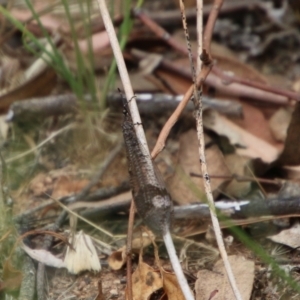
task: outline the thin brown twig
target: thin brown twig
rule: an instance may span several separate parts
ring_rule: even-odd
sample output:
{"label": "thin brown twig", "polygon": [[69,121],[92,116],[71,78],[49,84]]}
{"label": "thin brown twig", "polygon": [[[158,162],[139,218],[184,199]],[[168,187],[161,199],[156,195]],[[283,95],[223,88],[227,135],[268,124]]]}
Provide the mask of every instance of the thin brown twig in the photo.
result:
{"label": "thin brown twig", "polygon": [[229,85],[224,82],[221,77],[219,77],[213,72],[211,72],[208,77],[206,81],[207,85],[214,88],[222,93],[230,95],[234,97],[244,97],[255,100],[255,101],[271,103],[278,105],[290,105],[289,98],[286,96],[279,95],[272,91],[266,91],[250,86],[242,84],[235,82],[233,82]]}
{"label": "thin brown twig", "polygon": [[245,78],[240,78],[242,77],[228,75],[223,72],[224,71],[219,68],[220,67],[214,66],[212,70],[212,72],[222,79],[224,84],[229,85],[234,82],[253,87],[266,91],[276,94],[282,95],[295,100],[300,101],[300,96],[298,93],[291,91],[265,84]]}
{"label": "thin brown twig", "polygon": [[[191,71],[193,84],[194,88],[194,99],[198,98],[197,97],[196,77],[196,73],[193,61],[193,55],[190,40],[189,34],[186,17],[185,12],[185,8],[183,0],[179,0],[181,13],[182,20],[182,24],[184,31],[186,39],[187,48]],[[201,34],[201,38],[202,40],[202,36]],[[197,73],[200,73],[200,69],[199,72]],[[202,55],[202,50],[201,53]]]}
{"label": "thin brown twig", "polygon": [[[236,76],[229,76],[225,74],[218,66],[214,65],[212,70],[214,74],[221,78],[225,82],[222,84],[229,84],[235,82],[244,85],[253,87],[276,94],[288,97],[295,100],[300,101],[300,96],[298,93],[284,89],[279,88],[269,85]],[[184,55],[188,55],[188,50],[183,46],[175,39],[163,28],[154,21],[145,13],[139,10],[134,12],[135,16],[139,18],[151,31],[161,38],[179,53]],[[207,49],[207,46],[210,42],[210,40],[206,41],[204,39],[204,48]]]}
{"label": "thin brown twig", "polygon": [[131,300],[133,299],[132,286],[132,263],[131,259],[132,245],[132,240],[133,230],[135,211],[135,207],[134,202],[132,199],[130,208],[128,224],[127,236],[126,251],[126,263],[127,269],[127,285],[126,289],[127,295],[127,299]]}
{"label": "thin brown twig", "polygon": [[22,241],[25,237],[32,235],[49,235],[54,237],[62,241],[70,246],[71,246],[67,240],[65,236],[63,236],[63,235],[51,230],[31,230],[21,235],[18,239],[18,241]]}
{"label": "thin brown twig", "polygon": [[[190,99],[194,91],[194,85],[192,84],[177,107],[173,113],[167,121],[164,126],[160,133],[155,145],[151,153],[152,160],[164,149],[166,140],[171,130],[174,125],[178,120],[182,112],[186,106]],[[196,80],[196,86],[198,87],[204,82],[210,71],[212,67],[212,62],[210,58],[206,57],[207,62],[203,66]],[[206,44],[212,39],[204,39],[204,46],[205,50],[209,44]],[[212,34],[212,29],[211,24],[208,27],[207,25],[205,31],[206,33],[209,29]],[[183,52],[188,55],[188,51],[185,49]],[[169,41],[173,39],[171,36],[168,40]],[[210,36],[207,34],[203,36]]]}
{"label": "thin brown twig", "polygon": [[210,53],[210,49],[213,31],[215,23],[218,17],[220,8],[223,2],[222,0],[217,3],[216,2],[218,1],[215,1],[208,19],[205,29],[203,37],[203,48]]}
{"label": "thin brown twig", "polygon": [[[151,156],[153,159],[164,149],[166,140],[170,132],[170,131],[174,125],[178,120],[182,112],[186,106],[190,99],[193,93],[194,89],[194,85],[191,85],[188,90],[185,94],[183,99],[179,104],[173,113],[167,121],[162,129],[158,138],[156,144],[151,153]],[[197,77],[196,82],[197,86],[199,86],[204,82],[210,71],[212,66],[210,63],[208,63],[204,65],[203,66],[200,73]]]}
{"label": "thin brown twig", "polygon": [[[230,87],[223,82],[222,79],[212,72],[206,77],[205,83],[206,85],[214,88],[222,93],[230,95],[234,97],[244,97],[252,99],[260,102],[264,102],[273,103],[277,105],[290,105],[287,95],[283,96],[278,94],[274,94],[271,86],[268,86],[271,91],[265,91],[261,89],[255,88],[251,86],[245,86],[244,84],[234,83],[231,84]],[[184,68],[178,66],[169,60],[165,58],[163,58],[160,63],[160,66],[165,70],[177,74],[185,79],[191,80],[191,74]],[[283,94],[284,92],[295,94],[295,93],[290,91],[282,90]],[[215,68],[215,64],[212,69],[213,71]]]}
{"label": "thin brown twig", "polygon": [[[60,3],[60,1],[55,1],[54,3],[42,8],[35,13],[40,17],[48,13]],[[0,45],[1,45],[9,39],[12,35],[18,31],[17,27],[13,27],[13,28],[3,35],[1,35],[0,41]],[[35,20],[35,16],[32,15],[23,21],[21,22],[25,25],[29,24],[30,22]],[[0,16],[0,20],[2,19]],[[5,20],[4,18],[3,20]]]}
{"label": "thin brown twig", "polygon": [[133,12],[134,16],[138,18],[145,25],[160,38],[167,42],[171,47],[180,53],[183,53],[187,55],[188,53],[185,47],[180,44],[162,27],[155,22],[145,13],[140,9],[134,9]]}
{"label": "thin brown twig", "polygon": [[[254,9],[258,8],[265,12],[269,18],[268,7],[262,3],[258,0],[232,0],[224,3],[220,11],[220,14],[237,13],[242,10],[249,10],[253,11]],[[181,20],[177,8],[172,10],[164,11],[157,11],[149,12],[149,16],[154,20],[160,24],[171,26],[169,25],[175,25],[180,24]],[[194,7],[186,8],[186,15],[188,20],[194,20],[197,16],[197,12]],[[213,4],[207,4],[203,6],[203,16],[208,16],[212,10]],[[274,22],[274,17],[269,20],[277,25],[278,22]]]}
{"label": "thin brown twig", "polygon": [[[165,124],[151,153],[153,159],[164,149],[166,140],[169,134],[171,129],[178,120],[179,117],[190,99],[193,92],[193,85],[191,85],[184,97],[174,112]],[[152,20],[144,13],[140,11],[136,11],[135,15],[146,25],[158,36],[162,38],[171,46],[178,51],[183,54],[188,55],[187,49],[178,44],[178,42],[166,31]],[[204,35],[203,44],[204,49],[208,49],[211,41],[213,26],[213,18],[209,18],[205,31]],[[201,85],[205,80],[209,73],[211,68],[211,66],[208,68],[204,66],[201,71],[197,78],[197,85]],[[289,96],[293,96],[293,99],[297,99],[299,96],[292,92],[288,91],[281,90],[281,95]],[[272,87],[264,85],[265,89],[268,89],[268,91],[272,92]],[[247,80],[246,79],[242,84],[246,84],[252,81]],[[212,69],[218,70],[215,65]],[[213,13],[216,10],[212,10]]]}
{"label": "thin brown twig", "polygon": [[[281,185],[281,182],[275,179],[268,179],[256,177],[247,176],[237,175],[239,174],[225,175],[213,175],[209,174],[210,178],[217,178],[233,180],[233,179],[239,182],[251,181],[256,182],[258,181],[262,183],[277,185]],[[191,171],[190,176],[195,177],[203,177],[203,175],[192,172]]]}

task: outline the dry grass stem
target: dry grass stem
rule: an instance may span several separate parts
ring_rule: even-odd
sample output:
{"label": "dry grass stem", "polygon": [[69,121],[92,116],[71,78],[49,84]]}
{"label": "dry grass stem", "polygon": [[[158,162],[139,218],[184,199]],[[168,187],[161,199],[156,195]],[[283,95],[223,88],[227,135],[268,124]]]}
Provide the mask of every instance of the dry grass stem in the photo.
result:
{"label": "dry grass stem", "polygon": [[[128,73],[121,50],[111,19],[106,5],[105,0],[98,0],[98,3],[105,27],[110,40],[110,43],[113,50],[114,56],[116,60],[119,72],[124,89],[126,97],[129,107],[132,118],[134,124],[140,125],[141,121],[139,113],[135,99],[134,94]],[[135,126],[136,133],[140,141],[143,145],[146,152],[145,154],[149,154],[149,151],[144,132],[142,126]]]}
{"label": "dry grass stem", "polygon": [[[200,95],[199,99],[195,98],[195,115],[197,127],[197,135],[199,143],[199,155],[201,166],[201,170],[203,177],[205,192],[209,206],[211,218],[218,246],[225,268],[228,278],[236,299],[241,300],[242,298],[239,290],[237,286],[236,281],[231,266],[229,262],[228,257],[222,235],[219,222],[216,213],[215,206],[210,183],[210,178],[208,172],[205,153],[204,131],[203,128],[202,105],[202,98]],[[210,60],[210,49],[212,34],[215,22],[217,18],[219,9],[220,9],[224,0],[215,0],[212,11],[209,17],[204,37],[205,45],[205,49],[208,53],[208,57]],[[198,37],[201,38],[201,34],[199,33]],[[199,12],[202,8],[198,7]],[[203,62],[203,66],[206,64]]]}

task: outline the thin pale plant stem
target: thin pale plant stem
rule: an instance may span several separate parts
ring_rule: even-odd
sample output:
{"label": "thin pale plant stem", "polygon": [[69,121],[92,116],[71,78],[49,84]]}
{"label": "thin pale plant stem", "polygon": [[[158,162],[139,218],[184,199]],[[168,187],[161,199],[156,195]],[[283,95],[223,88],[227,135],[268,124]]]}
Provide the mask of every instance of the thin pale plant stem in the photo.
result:
{"label": "thin pale plant stem", "polygon": [[[106,30],[108,34],[118,68],[121,79],[125,92],[133,122],[136,125],[141,125],[140,118],[131,84],[124,60],[119,43],[118,42],[112,22],[106,6],[105,0],[98,0],[100,10]],[[173,242],[171,237],[169,228],[167,228],[164,233],[163,238],[167,249],[170,254],[170,260],[175,272],[176,276],[180,271],[177,269],[181,269],[181,274],[179,279],[178,277],[178,281],[184,295],[186,295],[186,300],[195,300],[188,286],[186,279],[183,274],[178,258],[176,254]],[[143,154],[150,155],[144,132],[142,126],[135,126],[135,130],[138,138],[141,143],[144,146],[142,150]]]}
{"label": "thin pale plant stem", "polygon": [[[172,128],[179,118],[182,112],[186,106],[190,99],[194,91],[194,85],[191,85],[187,92],[185,94],[181,102],[180,102],[175,110],[165,124],[163,128],[160,133],[154,148],[153,149],[151,153],[151,156],[153,159],[164,149],[166,140]],[[201,85],[204,82],[210,71],[212,66],[208,65],[204,65],[201,70],[200,74],[198,75],[196,80],[197,86]]]}
{"label": "thin pale plant stem", "polygon": [[30,154],[34,152],[38,149],[40,148],[57,136],[61,134],[66,131],[70,130],[76,127],[77,125],[73,123],[62,128],[57,131],[50,134],[50,136],[43,141],[41,143],[34,147],[13,157],[9,158],[5,160],[6,163],[10,163],[21,158]]}
{"label": "thin pale plant stem", "polygon": [[186,300],[191,300],[195,299],[185,277],[178,259],[170,232],[171,231],[167,231],[163,236],[163,239],[165,243],[165,245],[173,245],[173,247],[166,247],[171,262],[176,261],[176,264],[172,264],[173,269],[176,275],[178,281],[183,293]]}
{"label": "thin pale plant stem", "polygon": [[91,226],[104,234],[112,238],[114,237],[113,234],[101,227],[92,222],[85,218],[81,216],[55,198],[51,197],[51,196],[46,194],[49,198],[53,200],[61,207],[70,214],[78,218]]}
{"label": "thin pale plant stem", "polygon": [[202,53],[203,49],[203,0],[197,0],[197,32],[198,36],[197,43],[197,57],[196,61],[197,61],[196,73],[197,75],[199,74],[201,70],[202,64],[200,57]]}
{"label": "thin pale plant stem", "polygon": [[[133,123],[137,125],[141,125],[141,121],[139,113],[135,99],[134,94],[128,73],[121,50],[111,19],[106,5],[105,0],[98,0],[98,3],[102,17],[103,21],[105,27],[110,40],[111,46],[114,54],[123,86],[128,103],[133,122]],[[142,126],[135,126],[136,133],[139,140],[143,145],[146,152],[145,154],[149,154],[149,151],[144,132]]]}
{"label": "thin pale plant stem", "polygon": [[[210,183],[210,178],[208,172],[205,153],[204,131],[203,129],[202,106],[202,98],[200,95],[199,99],[195,98],[195,114],[197,129],[197,135],[199,143],[199,154],[201,166],[201,171],[203,175],[204,186],[210,212],[212,222],[215,233],[216,239],[218,246],[224,265],[227,275],[229,281],[236,299],[241,300],[242,298],[239,290],[237,286],[236,281],[231,266],[229,262],[220,227],[219,221],[216,214],[215,206]],[[214,25],[218,14],[216,12],[215,14],[211,13],[209,19],[208,24],[210,25],[209,30],[210,28],[209,34],[206,34],[205,37],[207,44],[206,51],[210,52],[211,37]],[[224,0],[215,0],[212,11],[215,10],[218,12]],[[201,37],[200,31],[198,36],[202,41],[202,35]],[[202,9],[199,6],[198,11]]]}

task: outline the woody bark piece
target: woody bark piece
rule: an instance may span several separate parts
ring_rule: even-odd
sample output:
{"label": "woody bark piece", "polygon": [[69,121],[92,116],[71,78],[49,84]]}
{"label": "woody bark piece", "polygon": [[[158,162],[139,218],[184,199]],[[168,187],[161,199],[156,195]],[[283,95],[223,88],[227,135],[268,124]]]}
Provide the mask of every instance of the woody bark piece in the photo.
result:
{"label": "woody bark piece", "polygon": [[23,274],[23,278],[22,282],[18,299],[21,300],[30,300],[34,298],[35,289],[36,275],[36,270],[33,261],[30,257],[25,254],[24,259],[22,272]]}
{"label": "woody bark piece", "polygon": [[30,120],[33,118],[43,118],[51,116],[56,116],[65,114],[75,112],[78,105],[76,100],[76,96],[72,94],[68,94],[64,95],[52,96],[41,98],[35,98],[28,100],[13,103],[11,106],[6,118],[7,121]]}

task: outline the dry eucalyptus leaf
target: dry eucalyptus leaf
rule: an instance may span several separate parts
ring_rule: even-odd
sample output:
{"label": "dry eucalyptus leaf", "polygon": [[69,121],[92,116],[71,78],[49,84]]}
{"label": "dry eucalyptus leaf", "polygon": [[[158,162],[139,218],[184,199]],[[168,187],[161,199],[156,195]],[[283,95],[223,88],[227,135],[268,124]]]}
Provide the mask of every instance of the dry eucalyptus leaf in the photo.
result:
{"label": "dry eucalyptus leaf", "polygon": [[53,198],[57,199],[80,192],[89,182],[87,179],[81,179],[79,180],[70,176],[65,175],[61,175],[57,180],[54,185],[52,195]]}
{"label": "dry eucalyptus leaf", "polygon": [[297,166],[283,166],[282,168],[284,172],[284,178],[295,180],[295,179],[299,180],[300,178],[300,167],[299,165]]}
{"label": "dry eucalyptus leaf", "polygon": [[300,91],[300,78],[296,78],[296,79],[292,85],[292,88],[294,91],[299,93]]}
{"label": "dry eucalyptus leaf", "polygon": [[298,248],[300,245],[300,224],[298,223],[296,223],[293,227],[289,228],[290,229],[283,230],[278,234],[271,236],[267,237],[274,242],[286,245],[292,248]]}
{"label": "dry eucalyptus leaf", "polygon": [[[198,142],[195,130],[191,130],[180,136],[179,165],[177,172],[168,181],[168,187],[173,200],[182,205],[199,201],[200,197],[194,193],[189,185],[189,181],[196,186],[204,198],[205,196],[203,181],[202,177],[191,177],[188,175],[192,172],[200,175],[201,169],[199,158]],[[208,169],[210,175],[229,176],[230,173],[224,161],[224,157],[219,149],[215,144],[206,149],[206,157]],[[212,191],[216,191],[227,179],[221,178],[211,178],[211,183]],[[187,180],[183,180],[185,176]]]}
{"label": "dry eucalyptus leaf", "polygon": [[[132,276],[132,286],[133,300],[149,300],[151,295],[156,291],[162,288],[163,286],[162,280],[159,270],[158,272],[156,271],[151,267],[147,264],[142,261],[140,261],[138,266]],[[126,294],[126,299],[129,300],[127,296]]]}
{"label": "dry eucalyptus leaf", "polygon": [[295,109],[292,115],[292,117],[287,133],[287,137],[285,141],[284,149],[280,156],[278,160],[278,163],[282,165],[300,165],[300,157],[299,153],[300,143],[299,133],[300,123],[300,103],[298,102],[295,107]]}
{"label": "dry eucalyptus leaf", "polygon": [[165,293],[168,297],[168,299],[177,300],[185,300],[185,298],[178,283],[178,281],[175,274],[173,273],[168,272],[164,270],[162,271],[163,281],[163,286]]}
{"label": "dry eucalyptus leaf", "polygon": [[[118,270],[121,269],[126,262],[126,246],[124,246],[119,249],[115,251],[109,256],[108,261],[109,266],[114,270]],[[140,249],[148,246],[152,243],[151,238],[154,239],[155,237],[151,232],[152,236],[150,237],[149,237],[148,233],[143,233],[142,238],[140,237],[134,238],[132,241],[132,252],[137,253],[139,253]]]}
{"label": "dry eucalyptus leaf", "polygon": [[287,130],[291,120],[292,114],[289,108],[279,108],[273,115],[270,119],[269,122],[271,132],[275,139],[280,142],[284,142],[286,140],[287,134]]}
{"label": "dry eucalyptus leaf", "polygon": [[[152,232],[148,230],[148,231],[143,233],[142,236],[135,238],[132,241],[132,251],[136,253],[138,253],[142,247],[143,249],[146,247],[150,245],[155,238],[155,236]],[[148,235],[151,234],[150,236]]]}
{"label": "dry eucalyptus leaf", "polygon": [[[195,285],[196,295],[196,300],[204,300],[208,299],[213,291],[218,291],[212,300],[230,300],[235,299],[231,286],[229,282],[224,268],[224,264],[222,260],[219,260],[214,266],[212,271],[208,270],[202,270],[198,272],[198,278]],[[243,300],[250,299],[253,285],[254,281],[254,269],[255,265],[253,261],[248,260],[241,256],[234,255],[228,257],[235,279]]]}
{"label": "dry eucalyptus leaf", "polygon": [[225,119],[222,119],[220,114],[214,110],[209,109],[211,110],[206,110],[203,115],[203,123],[205,127],[214,131],[220,135],[227,137],[232,145],[238,145],[242,147],[246,147],[246,144],[243,137],[243,133],[242,132],[237,130],[233,130],[229,120]]}
{"label": "dry eucalyptus leaf", "polygon": [[9,125],[6,121],[6,117],[7,116],[4,115],[0,116],[0,140],[2,144],[7,138],[7,137],[9,130]]}
{"label": "dry eucalyptus leaf", "polygon": [[[242,176],[249,175],[249,171],[250,167],[249,164],[251,161],[251,159],[235,154],[230,154],[225,156],[225,161],[228,168],[231,172],[233,174]],[[249,181],[238,181],[234,179],[229,182],[229,183],[224,189],[225,194],[235,198],[242,198],[250,192],[251,186],[251,182]]]}
{"label": "dry eucalyptus leaf", "polygon": [[126,261],[126,246],[123,246],[123,247],[113,252],[112,253],[108,258],[108,265],[114,270],[119,270],[122,268]]}
{"label": "dry eucalyptus leaf", "polygon": [[5,94],[0,95],[0,111],[6,111],[9,107],[9,105],[16,101],[21,100],[28,99],[33,97],[37,97],[41,96],[48,95],[54,86],[56,82],[56,76],[55,72],[51,69],[46,69],[41,73],[16,87]]}
{"label": "dry eucalyptus leaf", "polygon": [[34,196],[38,197],[44,195],[50,188],[51,190],[53,186],[53,182],[51,177],[44,173],[39,173],[30,181],[29,186],[30,191],[32,192]]}
{"label": "dry eucalyptus leaf", "polygon": [[237,76],[258,82],[264,83],[268,83],[268,79],[260,72],[251,66],[251,65],[241,61],[236,55],[236,54],[227,47],[221,44],[217,44],[216,42],[212,42],[211,46],[212,48],[212,56],[216,61],[219,68],[223,70],[225,73],[229,72]]}
{"label": "dry eucalyptus leaf", "polygon": [[243,118],[238,119],[236,118],[232,120],[235,123],[251,134],[263,140],[276,147],[278,147],[278,142],[274,138],[270,129],[269,123],[264,114],[263,110],[247,103],[241,102],[243,114]]}
{"label": "dry eucalyptus leaf", "polygon": [[253,158],[260,158],[264,162],[269,163],[273,162],[277,158],[279,154],[279,150],[274,146],[258,137],[245,130],[231,121],[225,117],[212,110],[207,110],[204,115],[203,121],[205,127],[212,130],[218,134],[222,136],[226,136],[229,140],[232,145],[240,146],[243,148],[237,148],[236,152],[241,155],[246,156]]}

